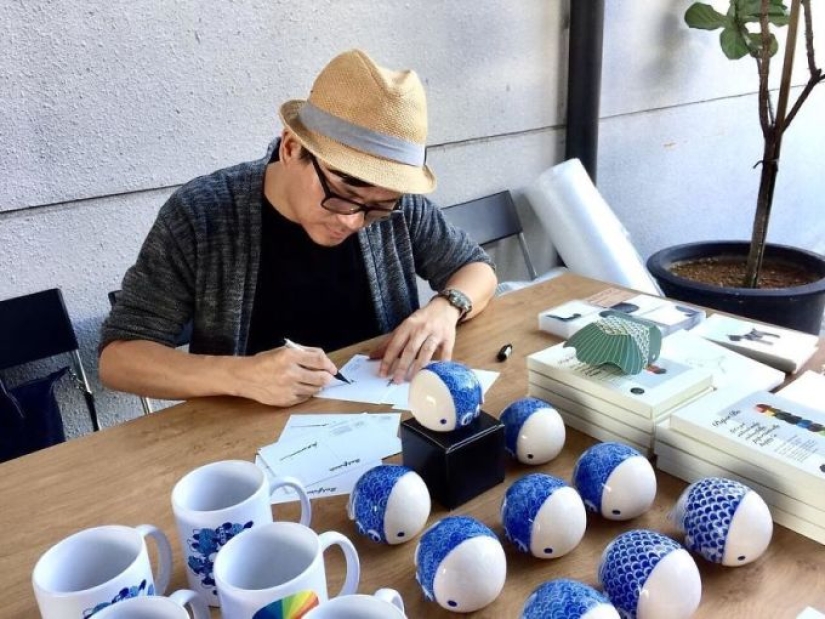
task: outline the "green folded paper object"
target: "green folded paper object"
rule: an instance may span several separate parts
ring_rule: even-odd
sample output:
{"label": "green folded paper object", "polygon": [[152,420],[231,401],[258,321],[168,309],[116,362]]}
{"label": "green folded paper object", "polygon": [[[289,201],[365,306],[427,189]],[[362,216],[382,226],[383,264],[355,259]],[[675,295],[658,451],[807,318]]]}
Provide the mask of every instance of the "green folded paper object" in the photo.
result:
{"label": "green folded paper object", "polygon": [[618,311],[608,310],[601,314],[603,318],[584,327],[571,336],[563,346],[574,347],[579,361],[593,365],[613,364],[627,374],[637,374],[659,357],[662,340],[661,330],[651,322]]}

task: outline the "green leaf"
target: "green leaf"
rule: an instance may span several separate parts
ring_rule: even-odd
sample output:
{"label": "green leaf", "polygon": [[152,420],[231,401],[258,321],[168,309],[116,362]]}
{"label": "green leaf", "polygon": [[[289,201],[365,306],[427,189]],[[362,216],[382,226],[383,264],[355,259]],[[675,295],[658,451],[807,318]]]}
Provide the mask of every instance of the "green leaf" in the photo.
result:
{"label": "green leaf", "polygon": [[[750,54],[755,57],[761,56],[762,42],[761,33],[748,33],[749,40]],[[769,54],[772,58],[777,52],[779,47],[776,37],[772,34],[770,34],[769,43]]]}
{"label": "green leaf", "polygon": [[728,18],[717,11],[712,6],[700,2],[696,2],[689,7],[686,12],[684,18],[687,25],[692,28],[709,30],[713,30],[724,27],[728,24]]}
{"label": "green leaf", "polygon": [[732,60],[739,59],[751,53],[748,43],[740,30],[732,27],[725,27],[720,35],[720,44],[726,57]]}

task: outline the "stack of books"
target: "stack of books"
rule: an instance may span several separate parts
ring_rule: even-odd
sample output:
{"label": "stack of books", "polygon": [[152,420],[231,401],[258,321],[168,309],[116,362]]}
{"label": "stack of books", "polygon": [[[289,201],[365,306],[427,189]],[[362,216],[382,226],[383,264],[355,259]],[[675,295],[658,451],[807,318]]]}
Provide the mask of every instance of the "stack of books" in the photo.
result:
{"label": "stack of books", "polygon": [[818,336],[776,326],[750,322],[746,320],[718,314],[714,314],[693,329],[693,333],[766,364],[788,373],[795,373],[809,360],[818,348]]}
{"label": "stack of books", "polygon": [[758,492],[769,506],[775,522],[825,545],[825,411],[767,391],[747,392],[747,388],[733,386],[718,390],[693,403],[673,411],[669,418],[658,423],[654,445],[658,468],[688,482],[709,476],[720,476],[739,480]]}
{"label": "stack of books", "polygon": [[662,355],[638,375],[625,375],[617,367],[610,365],[595,366],[578,361],[574,348],[559,344],[528,356],[527,360],[528,372],[528,393],[553,405],[559,412],[566,424],[601,441],[617,441],[630,445],[645,455],[651,455],[656,424],[666,418],[675,409],[690,401],[708,393],[712,388],[712,373],[703,367],[696,368]]}

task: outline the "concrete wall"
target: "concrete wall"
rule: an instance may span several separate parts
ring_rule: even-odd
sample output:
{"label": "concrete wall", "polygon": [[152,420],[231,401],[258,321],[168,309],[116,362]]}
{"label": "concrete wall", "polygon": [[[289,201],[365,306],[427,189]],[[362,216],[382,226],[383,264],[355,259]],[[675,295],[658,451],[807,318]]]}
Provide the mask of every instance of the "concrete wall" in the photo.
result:
{"label": "concrete wall", "polygon": [[[97,329],[108,309],[107,292],[118,287],[160,205],[177,186],[196,175],[260,155],[279,128],[276,112],[282,100],[305,97],[316,73],[336,52],[361,46],[387,67],[415,67],[428,89],[431,128],[429,160],[440,179],[435,199],[445,205],[508,188],[516,192],[563,158],[568,2],[545,0],[389,3],[366,0],[295,2],[288,0],[160,3],[149,0],[113,0],[107,3],[31,0],[0,3],[2,74],[0,99],[0,299],[60,285],[82,342],[82,354],[94,381],[104,426],[141,414],[136,398],[103,390],[96,378]],[[747,236],[758,174],[750,168],[760,155],[755,102],[755,68],[746,59],[733,64],[722,57],[714,34],[689,31],[680,22],[688,0],[665,3],[627,0],[607,3],[598,184],[644,257],[665,245],[693,239]],[[770,239],[825,252],[825,219],[820,215],[825,176],[821,172],[825,126],[821,121],[825,92],[819,92],[796,122],[785,143]],[[553,250],[521,200],[532,251],[543,269],[554,263]],[[80,397],[63,384],[67,429],[74,436],[90,428]],[[509,245],[497,252],[505,277],[521,276],[517,250]],[[11,383],[41,371],[39,366],[7,374]],[[816,18],[825,37],[825,12]]]}

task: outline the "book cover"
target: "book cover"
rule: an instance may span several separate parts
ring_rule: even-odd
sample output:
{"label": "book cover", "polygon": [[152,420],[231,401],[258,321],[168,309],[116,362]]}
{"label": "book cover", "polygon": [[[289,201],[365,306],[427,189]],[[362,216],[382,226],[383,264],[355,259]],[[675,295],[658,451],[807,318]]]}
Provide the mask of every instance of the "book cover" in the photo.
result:
{"label": "book cover", "polygon": [[825,413],[764,391],[743,395],[741,389],[731,388],[717,391],[689,405],[674,411],[670,418],[670,428],[728,452],[737,457],[803,483],[825,486]]}
{"label": "book cover", "polygon": [[543,375],[604,400],[612,402],[619,407],[653,419],[711,386],[712,376],[707,370],[692,368],[684,364],[661,356],[637,375],[625,375],[617,367],[610,365],[591,365],[578,361],[574,348],[560,344],[529,355],[527,359],[528,370]]}
{"label": "book cover", "polygon": [[811,357],[816,350],[818,343],[817,336],[771,325],[765,325],[715,313],[693,329],[693,333],[739,352],[783,371],[791,373],[798,371]]}
{"label": "book cover", "polygon": [[[821,544],[825,544],[825,527],[800,517],[778,507],[768,503],[769,510],[775,523],[811,539]],[[696,477],[696,473],[685,469],[664,458],[661,463],[657,463],[658,468],[664,472],[689,482],[695,481],[701,477]]]}
{"label": "book cover", "polygon": [[718,449],[675,430],[670,427],[670,419],[657,424],[655,433],[654,450],[668,447],[689,453],[708,462],[742,476],[790,497],[825,511],[825,483],[800,484],[796,478],[778,474],[775,468],[767,467],[763,463],[746,461],[727,451]]}
{"label": "book cover", "polygon": [[600,318],[599,313],[605,308],[579,300],[574,300],[540,312],[538,316],[538,329],[547,332],[566,340],[585,326]]}
{"label": "book cover", "polygon": [[661,354],[695,368],[702,368],[712,373],[714,388],[720,389],[736,385],[746,386],[753,391],[769,391],[782,384],[786,377],[782,371],[706,339],[690,331],[679,331],[663,339]]}

